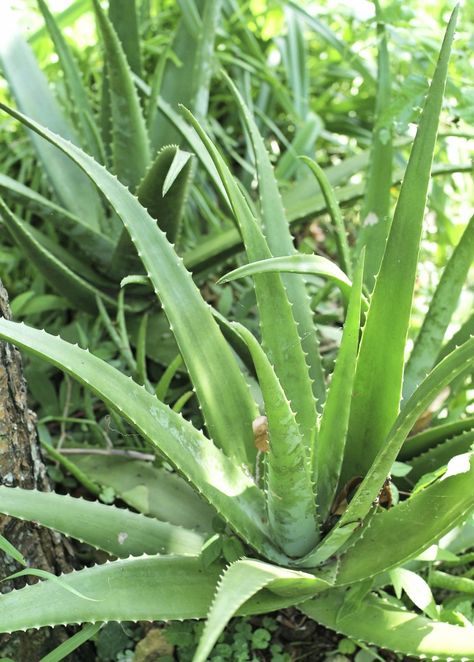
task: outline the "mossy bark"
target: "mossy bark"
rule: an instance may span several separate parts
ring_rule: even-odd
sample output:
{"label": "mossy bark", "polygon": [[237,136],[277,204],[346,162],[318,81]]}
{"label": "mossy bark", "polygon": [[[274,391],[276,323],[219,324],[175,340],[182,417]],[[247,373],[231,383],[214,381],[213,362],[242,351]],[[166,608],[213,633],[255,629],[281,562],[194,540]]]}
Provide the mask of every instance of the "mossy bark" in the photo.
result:
{"label": "mossy bark", "polygon": [[[11,345],[0,341],[0,484],[45,491],[50,489],[35,430],[35,416],[28,408],[20,353]],[[0,515],[0,533],[19,549],[31,567],[43,569],[55,573],[71,570],[72,549],[58,534],[30,523]],[[0,637],[0,657],[8,656],[17,661],[37,661],[68,637],[64,627],[24,633],[22,632]],[[17,563],[0,551],[0,579],[5,577],[20,569]],[[7,292],[0,281],[0,316],[11,319]],[[0,584],[0,592],[4,593],[25,584],[24,578]]]}

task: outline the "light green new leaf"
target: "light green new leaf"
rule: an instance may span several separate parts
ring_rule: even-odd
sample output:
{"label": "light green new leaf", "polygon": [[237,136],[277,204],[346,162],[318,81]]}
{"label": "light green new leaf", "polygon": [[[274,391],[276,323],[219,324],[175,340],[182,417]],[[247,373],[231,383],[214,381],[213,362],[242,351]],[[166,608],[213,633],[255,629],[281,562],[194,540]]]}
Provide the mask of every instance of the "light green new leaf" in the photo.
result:
{"label": "light green new leaf", "polygon": [[251,559],[241,559],[229,566],[220,579],[214,599],[197,649],[193,658],[193,662],[205,662],[217,640],[228,622],[240,607],[250,598],[265,587],[279,594],[290,596],[293,595],[296,603],[327,589],[330,585],[327,581],[308,574],[274,566]]}
{"label": "light green new leaf", "polygon": [[344,601],[345,591],[332,591],[305,603],[299,607],[302,612],[319,623],[357,640],[364,640],[370,644],[398,652],[404,656],[430,658],[441,658],[459,661],[472,659],[474,655],[474,641],[471,628],[457,626],[431,620],[390,603],[371,594],[361,604],[359,608],[352,616],[348,614],[342,621],[337,621],[337,615]]}
{"label": "light green new leaf", "polygon": [[443,273],[433,296],[427,313],[416,339],[405,370],[403,389],[404,398],[409,397],[418,384],[432,367],[441,349],[443,339],[454,312],[466,278],[474,260],[474,215],[470,220]]}
{"label": "light green new leaf", "polygon": [[0,199],[0,215],[11,236],[20,247],[25,255],[57,292],[66,298],[79,308],[93,314],[97,313],[96,297],[100,298],[109,306],[113,308],[116,304],[114,299],[99,290],[74,272],[45,248],[35,237],[28,226],[14,215]]}
{"label": "light green new leaf", "polygon": [[322,521],[326,520],[335,496],[342,465],[352,397],[353,382],[356,366],[360,326],[362,294],[362,281],[364,270],[364,252],[363,252],[356,270],[342,339],[321,420],[318,441],[313,459],[313,477],[316,487],[318,510],[319,515]]}
{"label": "light green new leaf", "polygon": [[[128,229],[165,311],[196,391],[212,439],[230,455],[250,464],[255,456],[252,431],[252,423],[256,410],[243,376],[207,305],[202,298],[194,282],[162,232],[136,198],[107,171],[79,149],[21,114],[0,104],[3,109],[55,145],[81,167],[97,185]],[[225,379],[222,371],[225,365]]]}
{"label": "light green new leaf", "polygon": [[276,376],[272,366],[256,338],[242,325],[234,323],[233,326],[246,343],[251,353],[262,392],[268,424],[269,440],[269,448],[267,454],[266,475],[268,519],[276,542],[289,557],[300,557],[313,548],[319,538],[315,499],[311,477],[311,459],[298,426],[295,415]]}
{"label": "light green new leaf", "polygon": [[280,561],[287,557],[277,552],[270,540],[265,515],[264,497],[251,476],[225,455],[208,439],[191,424],[140,386],[111,366],[87,351],[41,331],[0,319],[0,337],[46,360],[62,369],[93,391],[111,408],[122,416],[146,439],[162,452],[248,543],[271,559]]}
{"label": "light green new leaf", "polygon": [[449,56],[458,12],[458,6],[452,14],[441,49],[438,62],[424,108],[401,189],[380,271],[375,286],[362,337],[355,382],[347,445],[341,480],[342,484],[355,475],[365,475],[382,445],[399,411],[404,361],[404,353],[415,281],[419,247],[424,211],[439,117],[446,79]]}
{"label": "light green new leaf", "polygon": [[134,190],[144,175],[150,160],[150,149],[146,125],[133,81],[131,72],[124,52],[113,26],[97,0],[93,0],[94,10],[101,33],[104,47],[110,98],[110,107],[112,119],[111,129],[112,135],[112,157],[114,171],[122,183]]}
{"label": "light green new leaf", "polygon": [[122,558],[144,554],[198,554],[204,541],[203,536],[190,530],[138,514],[124,509],[59,494],[14,488],[0,487],[0,512],[6,515],[37,523]]}
{"label": "light green new leaf", "polygon": [[[259,187],[261,213],[264,232],[271,252],[274,256],[289,256],[296,252],[272,165],[262,137],[254,120],[241,95],[229,77],[224,73],[224,77],[237,103],[241,116],[250,138],[253,151]],[[314,395],[320,407],[325,399],[325,390],[324,377],[318,347],[319,343],[310,306],[310,301],[303,280],[297,276],[282,275],[282,279],[292,305],[294,317],[297,325],[302,347],[305,354]]]}
{"label": "light green new leaf", "polygon": [[[312,448],[316,432],[316,409],[307,367],[298,332],[286,291],[279,274],[263,273],[256,276],[254,282],[258,305],[263,346],[287,397],[290,401],[308,448]],[[272,257],[268,244],[250,208],[237,183],[216,147],[190,112],[183,108],[184,114],[196,130],[216,165],[224,185],[243,238],[249,261],[252,262]],[[274,325],[278,319],[278,330]]]}
{"label": "light green new leaf", "polygon": [[6,554],[19,563],[20,565],[27,566],[27,562],[24,557],[4,536],[0,535],[0,549]]}
{"label": "light green new leaf", "polygon": [[342,270],[333,262],[328,259],[321,256],[301,254],[271,258],[252,262],[237,268],[228,273],[219,280],[220,284],[241,278],[262,273],[283,272],[287,272],[305,275],[311,275],[323,277],[335,283],[340,289],[345,299],[348,300],[350,295],[352,284],[350,280]]}
{"label": "light green new leaf", "polygon": [[37,0],[40,11],[43,15],[46,27],[53,41],[64,75],[64,79],[69,96],[70,105],[73,113],[77,118],[80,128],[80,133],[83,141],[82,146],[84,150],[100,162],[104,164],[105,158],[104,149],[101,141],[96,122],[86,89],[82,81],[80,70],[72,54],[68,44],[48,7],[45,0]]}
{"label": "light green new leaf", "polygon": [[403,590],[414,605],[424,612],[431,618],[436,619],[438,615],[438,610],[429,585],[420,575],[410,570],[403,568],[395,568],[389,572],[390,578],[394,586],[397,597],[400,598]]}
{"label": "light green new leaf", "polygon": [[[10,89],[20,109],[66,139],[77,142],[73,131],[66,121],[48,85],[46,78],[39,68],[30,48],[17,31],[15,17],[7,2],[0,2],[0,61],[4,73],[9,83]],[[99,197],[91,184],[83,174],[59,152],[39,139],[35,134],[31,134],[31,139],[51,184],[56,194],[66,208],[82,219],[87,224],[97,229],[102,213]]]}

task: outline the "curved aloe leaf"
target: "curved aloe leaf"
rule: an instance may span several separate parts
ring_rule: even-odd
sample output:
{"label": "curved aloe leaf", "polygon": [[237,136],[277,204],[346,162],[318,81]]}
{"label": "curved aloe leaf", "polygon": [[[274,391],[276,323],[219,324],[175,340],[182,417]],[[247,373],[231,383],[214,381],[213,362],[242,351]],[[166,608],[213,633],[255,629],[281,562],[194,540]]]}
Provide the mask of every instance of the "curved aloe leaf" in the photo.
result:
{"label": "curved aloe leaf", "polygon": [[87,256],[91,265],[96,265],[104,271],[109,266],[114,246],[110,238],[88,225],[81,219],[64,208],[58,205],[26,186],[5,175],[0,174],[0,188],[4,189],[27,206],[29,210],[37,208],[48,215],[48,220],[51,220],[58,232],[65,234],[77,243],[78,251]]}
{"label": "curved aloe leaf", "polygon": [[465,370],[466,366],[474,361],[474,338],[452,352],[452,353],[436,366],[411,397],[397,418],[391,430],[368,472],[338,523],[314,551],[297,562],[299,567],[310,567],[323,562],[336,552],[352,535],[357,530],[371,508],[390,472],[392,466],[407,435],[421,414],[443,388]]}
{"label": "curved aloe leaf", "polygon": [[364,283],[372,291],[375,276],[379,271],[385,248],[391,220],[389,216],[390,206],[390,190],[392,183],[392,169],[393,151],[391,119],[390,115],[391,93],[390,59],[387,41],[387,34],[382,11],[378,0],[375,4],[377,24],[378,52],[377,60],[378,66],[377,87],[375,109],[375,121],[372,138],[370,162],[367,177],[367,182],[361,214],[361,226],[358,232],[355,250],[356,257],[365,245],[366,255]]}
{"label": "curved aloe leaf", "polygon": [[[65,138],[75,142],[74,133],[66,121],[51,92],[44,74],[41,72],[29,46],[16,31],[15,18],[7,3],[0,3],[0,61],[11,90],[18,106],[23,111]],[[99,197],[91,184],[81,172],[61,154],[37,138],[36,134],[31,134],[31,139],[55,193],[65,206],[88,224],[97,229],[102,213]]]}
{"label": "curved aloe leaf", "polygon": [[342,464],[350,411],[351,399],[358,350],[362,294],[362,279],[364,271],[364,252],[363,252],[355,273],[342,339],[320,424],[318,440],[313,459],[313,477],[316,487],[318,511],[321,520],[325,521],[328,515],[335,496]]}
{"label": "curved aloe leaf", "polygon": [[145,173],[150,160],[150,149],[145,121],[143,115],[128,63],[124,52],[113,26],[97,0],[93,0],[94,9],[103,40],[109,88],[112,123],[111,127],[112,137],[112,157],[114,170],[121,182],[134,190]]}
{"label": "curved aloe leaf", "polygon": [[[92,597],[94,601],[74,597],[62,586],[52,582],[41,582],[0,596],[0,607],[2,614],[0,622],[0,632],[8,633],[18,630],[65,624],[106,622],[110,621],[173,620],[204,618],[208,612],[222,568],[218,565],[213,565],[204,570],[201,558],[176,556],[145,556],[116,561],[60,576],[61,582],[86,595]],[[263,592],[253,597],[239,609],[238,613],[245,615],[263,613],[292,605],[297,598]]]}
{"label": "curved aloe leaf", "polygon": [[96,124],[93,111],[84,85],[82,81],[80,70],[62,33],[47,5],[45,0],[37,0],[39,8],[44,17],[45,25],[54,43],[59,60],[64,73],[64,80],[69,94],[69,98],[73,112],[77,118],[80,128],[80,132],[83,139],[83,148],[97,160],[103,163],[105,159],[104,150]]}
{"label": "curved aloe leaf", "polygon": [[90,478],[102,486],[111,487],[119,498],[133,508],[142,513],[182,527],[205,532],[212,532],[212,521],[216,514],[215,510],[205,503],[181,477],[164,469],[156,467],[149,462],[139,461],[120,456],[88,454],[83,448],[83,454],[66,456]]}
{"label": "curved aloe leaf", "polygon": [[474,430],[470,430],[455,436],[447,439],[431,448],[426,452],[413,458],[410,463],[412,468],[408,475],[400,482],[413,486],[424,474],[430,473],[444,466],[454,456],[467,452],[474,445]]}
{"label": "curved aloe leaf", "polygon": [[93,314],[97,313],[96,297],[101,298],[108,306],[115,307],[116,303],[114,299],[106,295],[71,270],[41,245],[32,233],[29,227],[14,215],[0,199],[0,214],[10,234],[28,258],[56,291],[70,301],[74,303],[77,307]]}
{"label": "curved aloe leaf", "polygon": [[341,269],[333,262],[321,256],[311,255],[297,254],[284,257],[278,257],[255,261],[237,268],[223,276],[219,282],[223,283],[248,276],[274,272],[289,272],[304,275],[312,275],[324,277],[334,282],[340,289],[346,299],[349,299],[351,288],[351,281]]}
{"label": "curved aloe leaf", "polygon": [[[399,504],[371,518],[370,524],[359,539],[339,560],[338,571],[335,583],[339,585],[349,584],[368,578],[397,566],[416,556],[438,540],[466,517],[474,509],[474,494],[471,488],[474,481],[474,461],[472,455],[466,454],[452,459],[445,474],[437,481]],[[380,541],[383,541],[383,553],[381,553]]]}
{"label": "curved aloe leaf", "polygon": [[252,477],[237,466],[191,424],[137,384],[114,368],[85,350],[69,344],[61,339],[23,325],[0,319],[0,337],[56,365],[88,387],[116,411],[167,457],[248,543],[273,560],[281,560],[287,558],[277,552],[269,539],[268,527],[265,521],[265,509],[263,493],[257,487]]}
{"label": "curved aloe leaf", "polygon": [[398,652],[406,656],[429,658],[442,658],[452,660],[470,660],[474,655],[474,641],[471,628],[457,626],[432,620],[401,608],[371,594],[362,601],[357,610],[347,613],[343,619],[338,619],[338,614],[344,602],[345,590],[329,592],[299,606],[299,610],[319,623],[355,639],[361,639],[369,643]]}
{"label": "curved aloe leaf", "polygon": [[289,557],[298,557],[308,552],[317,543],[319,536],[315,500],[311,478],[310,458],[294,414],[269,360],[255,337],[242,325],[234,323],[233,326],[246,343],[251,353],[262,392],[268,424],[269,440],[266,468],[267,500],[268,517],[275,541]]}
{"label": "curved aloe leaf", "polygon": [[474,429],[474,417],[468,417],[466,418],[435,426],[418,434],[407,438],[399,454],[398,459],[402,461],[406,461],[411,459],[450,438],[460,433]]}
{"label": "curved aloe leaf", "polygon": [[440,351],[444,336],[456,307],[462,288],[474,259],[474,215],[470,220],[443,273],[434,294],[420,330],[415,340],[414,346],[405,369],[403,392],[405,398],[409,396],[417,385],[432,367]]}
{"label": "curved aloe leaf", "polygon": [[170,242],[174,242],[179,235],[181,220],[189,189],[192,164],[192,155],[176,146],[168,146],[159,151],[152,165],[137,189],[137,196],[140,202],[157,221],[159,226],[166,234]]}
{"label": "curved aloe leaf", "polygon": [[6,515],[34,522],[96,547],[116,556],[124,558],[130,555],[138,556],[142,554],[198,554],[205,539],[201,535],[193,531],[119,508],[51,492],[47,493],[17,488],[0,487],[0,512]]}
{"label": "curved aloe leaf", "polygon": [[[0,104],[2,108],[59,148],[81,167],[97,185],[108,200],[129,231],[169,320],[201,405],[210,434],[215,442],[240,461],[252,463],[255,453],[253,442],[252,425],[256,410],[247,386],[234,358],[217,325],[208,306],[202,298],[190,275],[185,269],[163,233],[135,197],[108,172],[79,149],[21,114]],[[225,381],[222,370],[225,365]]]}
{"label": "curved aloe leaf", "polygon": [[302,155],[301,159],[306,163],[313,173],[318,182],[334,227],[340,262],[343,270],[350,278],[352,274],[352,269],[350,251],[343,217],[338,203],[324,170],[313,160]]}
{"label": "curved aloe leaf", "polygon": [[324,580],[320,579],[308,574],[274,566],[251,559],[242,559],[229,566],[220,579],[214,599],[197,649],[193,658],[193,662],[205,662],[218,638],[231,618],[242,605],[254,595],[264,588],[285,595],[294,595],[295,601],[298,602],[329,588],[330,584]]}
{"label": "curved aloe leaf", "polygon": [[[224,73],[224,77],[235,99],[252,144],[260,194],[260,202],[263,227],[271,253],[275,256],[287,256],[296,252],[272,165],[261,135],[251,114],[238,90],[229,77]],[[324,377],[318,347],[319,343],[315,329],[309,298],[304,282],[297,276],[289,276],[285,274],[282,279],[292,305],[294,318],[297,323],[301,343],[308,365],[314,395],[321,406],[325,399]]]}
{"label": "curved aloe leaf", "polygon": [[[316,409],[307,367],[298,332],[286,291],[278,274],[262,273],[255,280],[255,286],[263,344],[287,397],[292,403],[299,425],[308,447],[312,448],[316,432]],[[251,262],[272,257],[265,238],[236,181],[215,146],[189,111],[183,109],[184,114],[196,130],[214,162],[225,186],[235,217],[243,237],[248,258]],[[275,327],[275,320],[279,321],[278,333]]]}
{"label": "curved aloe leaf", "polygon": [[[404,353],[410,315],[424,211],[439,117],[447,74],[448,61],[458,13],[458,5],[451,16],[412,150],[400,193],[379,275],[378,275],[362,337],[355,382],[346,452],[341,479],[342,484],[353,476],[366,474],[396,418],[399,410],[404,362]],[[400,246],[403,246],[403,261],[400,256]]]}

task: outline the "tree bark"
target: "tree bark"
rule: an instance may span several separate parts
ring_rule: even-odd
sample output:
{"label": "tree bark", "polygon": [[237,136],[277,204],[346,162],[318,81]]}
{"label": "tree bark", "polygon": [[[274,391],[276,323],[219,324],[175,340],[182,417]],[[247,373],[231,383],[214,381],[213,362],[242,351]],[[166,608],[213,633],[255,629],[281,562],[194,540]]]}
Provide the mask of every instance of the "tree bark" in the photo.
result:
{"label": "tree bark", "polygon": [[[6,486],[49,491],[50,487],[43,463],[35,430],[35,415],[28,408],[20,353],[10,344],[0,342],[0,483]],[[71,570],[71,551],[56,533],[31,523],[0,515],[0,533],[19,549],[31,567],[43,569],[56,574]],[[39,631],[21,632],[0,636],[0,657],[8,656],[20,662],[34,662],[56,647],[68,636],[64,628],[46,628]],[[11,558],[0,552],[0,579],[20,569]],[[11,320],[7,293],[0,280],[0,315]],[[0,593],[25,585],[25,579],[0,584]]]}

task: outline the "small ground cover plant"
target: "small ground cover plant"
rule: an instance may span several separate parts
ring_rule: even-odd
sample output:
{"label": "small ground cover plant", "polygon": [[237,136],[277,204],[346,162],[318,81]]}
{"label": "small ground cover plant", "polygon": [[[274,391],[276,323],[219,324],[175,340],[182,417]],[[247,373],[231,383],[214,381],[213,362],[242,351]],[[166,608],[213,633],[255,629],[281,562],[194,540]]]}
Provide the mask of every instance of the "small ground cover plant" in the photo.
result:
{"label": "small ground cover plant", "polygon": [[[112,112],[117,133],[110,171],[90,154],[26,114],[3,105],[2,109],[34,133],[40,147],[81,169],[86,200],[107,200],[113,224],[123,223],[114,251],[117,275],[134,246],[144,270],[123,280],[153,289],[168,320],[200,406],[205,427],[204,432],[164,403],[142,378],[142,385],[93,354],[49,333],[1,319],[0,337],[63,370],[97,395],[165,458],[176,474],[163,467],[155,470],[156,479],[175,488],[173,505],[157,519],[115,507],[56,494],[0,487],[0,512],[40,523],[103,550],[117,559],[1,596],[0,632],[68,623],[89,623],[68,646],[94,635],[104,621],[207,619],[193,660],[205,660],[233,614],[257,614],[293,605],[309,617],[349,637],[412,656],[469,659],[474,655],[471,626],[456,614],[444,622],[426,581],[419,575],[431,560],[462,562],[463,558],[438,546],[441,537],[467,520],[474,506],[472,448],[474,422],[468,415],[408,436],[440,394],[461,392],[472,374],[473,338],[446,352],[442,342],[473,258],[474,223],[471,218],[444,272],[407,362],[405,354],[427,191],[458,8],[451,16],[424,106],[393,216],[389,212],[391,178],[381,166],[392,146],[385,126],[376,128],[363,228],[355,247],[349,245],[340,208],[324,172],[315,161],[305,158],[331,216],[339,261],[296,252],[272,165],[254,116],[230,76],[221,72],[244,126],[254,156],[259,196],[258,206],[248,199],[203,125],[199,104],[191,111],[181,105],[180,116],[238,227],[249,263],[227,273],[221,283],[252,276],[258,312],[259,337],[239,322],[215,317],[171,243],[170,228],[160,225],[141,195],[140,177],[152,183],[153,197],[175,183],[191,161],[180,149],[160,152],[159,167],[149,164],[147,135],[139,114],[139,104],[115,30],[96,1],[94,6],[110,56],[110,93],[118,76],[135,108],[136,160],[122,151],[123,172],[119,172],[120,136],[124,134],[119,104]],[[326,384],[306,283],[309,276],[329,281],[340,290],[345,309],[344,331],[331,380]],[[2,219],[11,232],[48,267],[62,268],[38,246],[12,211],[1,202]],[[93,308],[115,306],[115,299],[75,282],[68,295],[81,291]],[[379,60],[379,104],[386,105],[386,42],[381,36]],[[408,610],[401,600],[403,591],[424,614]],[[203,19],[212,23],[216,3],[207,3]],[[452,581],[437,570],[434,581],[439,587]],[[472,544],[472,528],[467,527],[463,550]],[[173,198],[178,208],[185,196],[180,189]],[[23,564],[24,560],[3,541],[4,548]],[[395,477],[404,498],[399,500],[391,476]]]}

